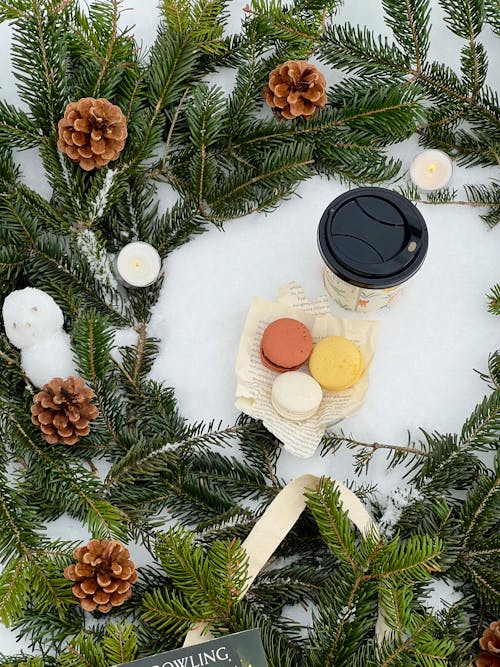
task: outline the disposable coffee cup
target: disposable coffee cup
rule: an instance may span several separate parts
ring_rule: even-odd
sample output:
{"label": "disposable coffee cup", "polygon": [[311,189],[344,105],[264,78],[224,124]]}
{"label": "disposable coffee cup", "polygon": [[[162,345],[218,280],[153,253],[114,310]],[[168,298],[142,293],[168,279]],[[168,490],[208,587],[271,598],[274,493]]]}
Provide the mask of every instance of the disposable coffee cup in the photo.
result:
{"label": "disposable coffee cup", "polygon": [[403,196],[387,189],[375,187],[362,187],[350,191],[335,199],[322,214],[318,229],[318,246],[324,262],[323,274],[325,289],[333,300],[350,311],[372,312],[388,305],[396,298],[405,283],[417,273],[426,256],[428,245],[428,233],[424,218],[414,204]]}

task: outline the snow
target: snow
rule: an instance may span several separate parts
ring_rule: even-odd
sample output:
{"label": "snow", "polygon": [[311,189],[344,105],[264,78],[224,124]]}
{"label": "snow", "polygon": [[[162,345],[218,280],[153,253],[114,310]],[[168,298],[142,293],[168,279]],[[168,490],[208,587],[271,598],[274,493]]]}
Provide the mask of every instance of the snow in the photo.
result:
{"label": "snow", "polygon": [[[423,266],[390,309],[374,314],[381,324],[378,346],[372,368],[366,401],[360,412],[340,426],[360,441],[406,444],[409,431],[417,439],[420,429],[456,432],[488,389],[473,369],[485,370],[488,354],[499,346],[499,320],[488,313],[485,295],[500,278],[500,229],[489,231],[480,218],[481,209],[455,205],[435,206],[418,204],[429,227],[429,252]],[[347,189],[336,182],[315,178],[301,185],[296,195],[269,215],[256,215],[227,223],[224,231],[214,228],[169,255],[165,268],[168,275],[148,333],[161,339],[161,351],[151,376],[175,387],[183,414],[190,420],[205,419],[232,423],[238,414],[234,405],[235,376],[234,367],[240,334],[253,295],[276,299],[278,286],[293,279],[302,284],[309,299],[322,293],[321,261],[316,245],[316,226],[327,204]],[[302,473],[323,474],[342,480],[354,480],[352,453],[342,450],[336,456],[299,460],[284,452],[280,460],[279,474],[287,480]],[[379,498],[385,498],[387,531],[410,493],[398,470],[386,472],[384,452],[378,450],[370,466],[368,479],[378,484]],[[156,0],[124,0],[123,24],[137,24],[134,33],[146,51],[155,34],[158,13]],[[457,67],[461,42],[444,28],[438,0],[434,0],[431,56]],[[389,34],[383,22],[380,2],[349,0],[339,12],[338,20],[358,23],[384,34]],[[48,197],[49,189],[30,150],[19,155],[27,183]],[[484,183],[495,171],[476,168],[467,170],[455,167],[451,184],[461,192],[463,183]],[[490,61],[488,84],[499,90],[500,50],[494,48],[491,32],[487,28],[483,34]],[[11,103],[19,103],[7,57],[0,75],[3,96]],[[420,149],[414,139],[390,150],[407,168]],[[27,646],[16,641],[15,633],[0,627],[0,651],[10,655]],[[452,600],[459,594],[440,580],[433,588],[432,604],[436,608],[439,599]],[[61,522],[49,528],[51,535],[73,540],[78,532],[72,522]],[[229,31],[237,31],[246,0],[233,0]],[[230,70],[221,70],[211,80],[229,91],[235,76]],[[166,187],[159,189],[162,210],[172,203],[171,194]],[[6,50],[11,39],[6,23],[0,29]],[[332,312],[338,316],[365,317],[347,312],[332,304]],[[132,331],[118,335],[117,345],[131,336]],[[327,72],[329,84],[334,84],[339,75]],[[88,535],[81,531],[82,542]]]}
{"label": "snow", "polygon": [[17,290],[8,295],[3,304],[3,315],[5,331],[12,344],[21,349],[21,364],[27,376],[35,386],[40,387],[55,377],[66,377],[77,374],[73,358],[69,335],[62,329],[64,320],[62,311],[51,296],[39,289],[28,287],[21,290]]}
{"label": "snow", "polygon": [[394,525],[398,522],[405,507],[420,499],[421,495],[419,491],[412,487],[407,487],[403,488],[395,488],[391,494],[385,496],[377,494],[380,507],[384,510],[378,522],[378,526],[382,534],[387,537],[392,537],[394,530]]}
{"label": "snow", "polygon": [[61,330],[52,335],[50,339],[45,339],[37,345],[21,350],[21,364],[27,376],[36,387],[41,387],[55,377],[60,377],[64,379],[68,377],[77,375],[76,368],[73,358],[70,339],[68,334]]}
{"label": "snow", "polygon": [[[76,242],[79,252],[84,256],[89,267],[92,271],[97,280],[107,288],[116,289],[118,284],[112,268],[112,262],[104,247],[99,241],[95,233],[89,229],[79,231],[76,237]],[[100,217],[99,214],[94,217]]]}
{"label": "snow", "polygon": [[[408,429],[418,436],[418,428],[455,432],[486,392],[486,386],[472,369],[485,369],[488,355],[499,345],[498,320],[487,312],[485,295],[499,276],[500,236],[497,230],[489,231],[474,209],[460,206],[419,206],[428,223],[430,241],[428,255],[419,273],[409,282],[391,308],[371,314],[380,320],[381,327],[365,405],[357,415],[344,422],[341,427],[361,440],[405,445]],[[151,322],[150,332],[163,340],[152,374],[176,388],[183,414],[192,420],[216,418],[231,424],[238,414],[234,406],[235,375],[234,370],[240,334],[253,295],[276,299],[278,286],[295,279],[304,287],[309,299],[322,293],[321,261],[316,244],[316,227],[324,208],[345,189],[338,184],[317,178],[300,185],[299,196],[284,202],[278,211],[268,216],[258,215],[227,223],[224,233],[214,228],[169,256],[165,268],[168,277]],[[336,457],[336,475],[353,477],[349,458]],[[285,454],[282,461],[288,475],[304,468]],[[314,473],[325,472],[325,461],[318,456],[307,462]],[[331,312],[342,317],[367,317],[345,311],[332,303]]]}
{"label": "snow", "polygon": [[123,356],[119,348],[132,346],[136,345],[138,340],[138,332],[132,328],[124,328],[115,330],[112,350],[111,355],[114,360],[120,364],[123,360]]}
{"label": "snow", "polygon": [[38,344],[43,340],[50,338],[53,334],[61,329],[64,321],[63,312],[52,297],[43,291],[36,288],[28,287],[21,290],[17,290],[9,294],[4,301],[2,311],[6,335],[14,346],[20,349],[27,348]]}
{"label": "snow", "polygon": [[94,202],[90,212],[90,221],[93,222],[97,220],[103,216],[105,212],[110,191],[112,187],[114,178],[117,172],[112,169],[108,169],[105,176],[102,188],[98,194]]}
{"label": "snow", "polygon": [[424,604],[430,610],[437,612],[441,611],[460,601],[463,596],[461,592],[455,588],[449,580],[445,579],[438,579],[434,578],[424,586],[424,594],[427,598]]}

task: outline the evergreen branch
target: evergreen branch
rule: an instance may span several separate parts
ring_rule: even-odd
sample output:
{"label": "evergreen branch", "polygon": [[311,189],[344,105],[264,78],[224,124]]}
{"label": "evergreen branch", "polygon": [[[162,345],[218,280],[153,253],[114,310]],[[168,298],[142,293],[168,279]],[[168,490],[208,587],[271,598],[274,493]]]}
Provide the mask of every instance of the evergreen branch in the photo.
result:
{"label": "evergreen branch", "polygon": [[161,537],[157,545],[157,555],[165,571],[179,590],[191,599],[195,605],[204,610],[210,616],[215,615],[219,605],[219,601],[217,593],[218,587],[214,589],[210,571],[210,562],[204,553],[203,548],[195,545],[193,535],[180,527],[173,529]]}
{"label": "evergreen branch", "polygon": [[4,144],[10,148],[15,147],[22,149],[26,149],[38,146],[42,139],[38,128],[31,118],[26,114],[13,106],[3,101],[0,101],[0,142]]}
{"label": "evergreen branch", "polygon": [[212,489],[216,493],[221,486],[226,492],[230,492],[236,497],[245,498],[249,497],[274,496],[273,490],[267,485],[265,475],[233,457],[224,456],[217,452],[213,452],[205,448],[205,450],[187,458],[186,463],[191,474],[199,477],[201,483],[208,489]]}
{"label": "evergreen branch", "polygon": [[340,502],[340,493],[331,481],[323,478],[320,482],[316,491],[307,495],[309,508],[312,512],[320,531],[322,537],[330,550],[344,563],[349,566],[356,577],[358,573],[358,564],[354,555],[356,551],[355,542],[348,517]]}
{"label": "evergreen branch", "polygon": [[476,112],[496,128],[500,127],[500,116],[492,110],[489,104],[481,100],[477,95],[469,94],[452,71],[436,63],[425,63],[420,71],[412,67],[407,56],[386,41],[378,40],[367,30],[356,29],[349,26],[336,26],[327,30],[326,37],[322,44],[320,56],[332,65],[362,75],[375,75],[386,80],[398,80],[405,79],[421,83],[425,92],[434,100],[448,104],[453,100]]}
{"label": "evergreen branch", "polygon": [[[71,283],[75,285],[78,290],[84,293],[91,303],[96,303],[96,291],[81,278],[62,264],[55,258],[50,255],[41,248],[37,246],[32,249],[43,261],[57,273],[64,277]],[[128,315],[125,315],[117,309],[106,300],[98,299],[99,307],[109,315],[113,321],[125,326],[128,326],[133,323]],[[76,309],[75,314],[80,313]]]}
{"label": "evergreen branch", "polygon": [[[487,186],[478,186],[466,185],[465,187],[469,204],[473,206],[490,206],[490,211],[481,217],[491,228],[500,221],[500,182],[494,180]],[[500,164],[499,157],[497,154],[496,159],[497,164]]]}
{"label": "evergreen branch", "polygon": [[303,160],[299,160],[270,170],[248,179],[235,185],[224,193],[224,194],[210,201],[210,207],[216,207],[225,202],[229,199],[233,199],[239,193],[243,190],[246,190],[249,186],[256,185],[268,179],[275,179],[292,170],[298,170],[314,163],[314,159]]}
{"label": "evergreen branch", "polygon": [[369,443],[361,442],[345,435],[341,431],[340,435],[329,434],[322,439],[322,454],[324,454],[337,451],[340,446],[345,445],[349,447],[361,447],[375,450],[383,449],[387,449],[392,451],[409,453],[415,456],[425,457],[429,455],[428,452],[423,449],[398,445],[381,444],[377,442]]}
{"label": "evergreen branch", "polygon": [[109,406],[110,400],[106,400],[109,393],[111,382],[107,376],[111,365],[111,351],[114,337],[114,333],[106,319],[95,311],[90,311],[79,317],[75,323],[73,331],[73,346],[78,364],[79,374],[88,381],[96,394],[96,399],[99,410],[99,415],[105,422],[107,431],[112,440],[123,450],[125,446],[116,427],[117,419],[109,412],[115,407],[114,402]]}
{"label": "evergreen branch", "polygon": [[454,34],[466,40],[473,38],[482,31],[484,16],[484,3],[476,0],[439,0],[445,11],[445,21]]}
{"label": "evergreen branch", "polygon": [[[362,111],[344,115],[329,122],[321,122],[320,116],[317,121],[311,121],[306,124],[302,124],[290,129],[287,128],[281,131],[268,134],[265,138],[268,141],[288,138],[295,139],[301,137],[329,131],[335,128],[345,126],[349,126],[355,121],[370,118],[376,119],[377,117],[390,112],[409,110],[418,110],[420,107],[420,102],[413,100],[397,103],[366,111]],[[234,150],[250,146],[255,143],[263,141],[261,136],[244,140],[232,146],[233,151]]]}
{"label": "evergreen branch", "polygon": [[218,613],[219,619],[229,616],[231,608],[235,602],[241,598],[245,590],[245,585],[248,578],[248,557],[239,540],[233,539],[229,541],[223,541],[216,540],[209,549],[207,556],[209,563],[209,573],[211,582],[211,588],[218,591]]}
{"label": "evergreen branch", "polygon": [[[269,3],[253,0],[252,9],[248,4],[243,8],[244,12],[249,16],[255,17],[260,23],[264,22],[268,24],[268,30],[271,29],[275,34],[276,39],[289,39],[294,42],[299,42],[306,41],[314,43],[317,41],[321,34],[317,27],[306,20],[299,21],[297,16],[283,13],[280,3]],[[289,24],[284,20],[289,19]]]}
{"label": "evergreen branch", "polygon": [[399,3],[392,0],[384,0],[383,4],[387,17],[387,23],[392,29],[402,49],[411,55],[415,65],[416,72],[420,74],[422,71],[423,63],[427,55],[430,12],[428,0],[404,0],[404,3]]}
{"label": "evergreen branch", "polygon": [[136,102],[137,97],[138,97],[142,87],[144,74],[142,72],[137,78],[132,91],[127,108],[125,112],[125,116],[127,120],[127,124],[129,124]]}
{"label": "evergreen branch", "polygon": [[92,386],[97,387],[100,381],[104,381],[110,368],[111,351],[114,337],[114,333],[106,319],[95,311],[89,311],[78,318],[73,327],[73,343],[79,366],[78,370],[81,376],[91,382]]}
{"label": "evergreen branch", "polygon": [[465,529],[463,544],[467,545],[469,541],[474,535],[479,523],[481,524],[482,532],[485,533],[489,527],[498,522],[500,511],[500,498],[495,497],[500,493],[500,460],[497,459],[496,468],[496,476],[482,476],[471,490],[468,495],[461,514]]}
{"label": "evergreen branch", "polygon": [[410,540],[402,542],[397,538],[381,546],[374,555],[372,559],[371,574],[364,575],[367,580],[375,578],[390,578],[393,582],[412,583],[416,581],[426,581],[433,572],[441,571],[437,562],[443,551],[443,546],[441,540],[423,536],[414,535]]}
{"label": "evergreen branch", "polygon": [[145,346],[147,333],[146,326],[144,323],[138,324],[137,330],[139,335],[137,344],[136,348],[136,352],[134,366],[132,376],[133,383],[136,384],[139,378],[143,373],[142,368],[143,359],[145,350]]}
{"label": "evergreen branch", "polygon": [[385,580],[381,586],[380,603],[383,608],[385,621],[388,623],[390,628],[395,631],[398,642],[402,642],[405,631],[409,624],[409,619],[411,611],[411,605],[413,601],[413,595],[411,586],[407,585],[400,585],[394,586],[392,582]]}
{"label": "evergreen branch", "polygon": [[271,483],[271,487],[275,492],[279,492],[284,485],[277,476],[276,472],[276,468],[281,449],[281,444],[261,423],[253,420],[242,413],[235,424],[246,428],[240,435],[240,449],[246,461],[255,468],[263,471]]}
{"label": "evergreen branch", "polygon": [[[48,60],[47,47],[45,42],[42,16],[39,3],[35,1],[32,5],[32,7],[38,31],[38,38],[42,60],[43,69],[45,78],[46,90],[48,94],[48,98],[49,108],[54,108],[54,103],[51,93],[52,89],[52,75],[50,65]],[[55,134],[57,126],[56,124],[59,119],[52,115],[52,128]]]}
{"label": "evergreen branch", "polygon": [[447,0],[442,0],[442,5],[446,12],[445,20],[454,33],[468,41],[468,48],[462,51],[462,69],[471,91],[471,101],[475,102],[485,79],[487,68],[484,51],[482,45],[476,43],[476,37],[482,31],[484,10],[475,0],[460,0],[458,5]]}
{"label": "evergreen branch", "polygon": [[491,599],[497,601],[500,597],[500,588],[493,585],[486,577],[481,575],[478,571],[469,566],[468,571],[471,578],[476,584],[478,588],[487,591],[491,597]]}
{"label": "evergreen branch", "polygon": [[202,622],[211,623],[216,620],[205,608],[199,607],[194,603],[180,594],[166,589],[161,590],[157,589],[151,592],[146,592],[143,597],[143,613],[141,617],[144,622],[152,626],[158,631],[180,635],[185,634],[193,625]]}
{"label": "evergreen branch", "polygon": [[461,91],[455,87],[443,82],[439,79],[439,75],[443,73],[443,69],[432,65],[420,74],[413,70],[409,73],[424,84],[429,92],[433,90],[439,93],[443,93],[447,99],[454,99],[464,104],[464,105],[473,107],[492,123],[495,127],[500,127],[500,117],[495,114],[490,108],[482,103],[476,98]]}
{"label": "evergreen branch", "polygon": [[22,606],[29,589],[29,580],[27,574],[27,556],[22,556],[6,567],[0,577],[0,619],[7,628],[22,615]]}
{"label": "evergreen branch", "polygon": [[471,208],[478,207],[484,207],[488,205],[487,201],[475,202],[460,200],[455,200],[446,198],[442,200],[430,199],[423,199],[415,200],[415,203],[431,205],[435,206],[444,205],[449,205],[466,206]]}
{"label": "evergreen branch", "polygon": [[406,53],[382,38],[376,36],[366,28],[356,27],[349,25],[334,25],[327,28],[320,45],[319,58],[334,67],[363,76],[375,76],[384,80],[395,81],[404,76],[413,76],[410,59]]}
{"label": "evergreen branch", "polygon": [[109,663],[115,665],[121,664],[135,659],[137,648],[137,639],[134,633],[133,625],[109,623],[107,627],[103,639],[103,644],[104,652]]}
{"label": "evergreen branch", "polygon": [[259,610],[253,605],[244,600],[234,604],[229,617],[218,632],[226,634],[225,628],[229,628],[233,633],[249,629],[258,629],[261,637],[269,667],[280,667],[284,665],[304,665],[306,660],[305,652],[297,639],[290,636],[290,632],[284,631],[273,618]]}
{"label": "evergreen branch", "polygon": [[345,627],[352,612],[355,602],[357,594],[363,581],[363,575],[359,572],[352,584],[350,592],[336,629],[335,635],[332,637],[330,646],[326,654],[326,665],[332,665],[337,651],[340,640],[345,631]]}
{"label": "evergreen branch", "polygon": [[31,0],[17,0],[17,2],[10,2],[7,0],[2,0],[0,3],[0,21],[14,21],[18,19],[25,19],[29,17],[29,10],[31,6]]}
{"label": "evergreen branch", "polygon": [[2,491],[0,498],[0,514],[1,518],[0,527],[0,558],[2,562],[6,562],[17,554],[24,555],[30,554],[40,541],[40,537],[33,531],[33,524],[35,524],[35,514],[30,507],[25,505],[22,515],[16,512],[16,507],[21,503],[21,499],[15,491],[8,486],[5,475],[1,474],[0,479]]}
{"label": "evergreen branch", "polygon": [[153,47],[147,82],[151,97],[151,102],[155,105],[151,123],[153,122],[163,108],[177,101],[178,97],[191,80],[196,60],[196,51],[194,46],[185,36],[181,36],[167,29],[162,29],[158,34],[157,39]]}
{"label": "evergreen branch", "polygon": [[[500,284],[495,284],[492,288],[490,292],[487,296],[488,300],[489,300],[488,309],[492,314],[500,315]],[[497,379],[500,375],[498,369],[500,368],[498,360],[500,355],[498,351],[496,354],[497,364],[493,367],[497,369],[496,374]],[[495,388],[500,389],[500,380]]]}
{"label": "evergreen branch", "polygon": [[461,432],[459,444],[459,449],[463,450],[472,446],[477,449],[482,448],[488,448],[498,443],[498,439],[500,432],[500,391],[496,390],[491,395],[484,398],[464,424]]}
{"label": "evergreen branch", "polygon": [[196,0],[190,3],[185,0],[162,0],[160,7],[169,28],[193,42],[200,51],[209,55],[219,55],[224,53],[226,45],[223,39],[223,30],[226,18],[225,11],[226,3],[222,0]]}
{"label": "evergreen branch", "polygon": [[[416,70],[419,74],[422,70],[422,55],[420,49],[419,41],[417,36],[417,32],[416,21],[413,13],[413,9],[410,4],[410,0],[405,0],[406,8],[406,12],[408,17],[408,21],[411,29],[412,39],[414,44],[415,50],[415,58]],[[420,34],[424,34],[427,32],[423,30]],[[427,28],[427,25],[424,26]],[[421,26],[418,27],[421,29]]]}
{"label": "evergreen branch", "polygon": [[[23,445],[29,448],[36,458],[36,464],[42,466],[46,476],[41,477],[42,489],[49,497],[52,493],[60,501],[64,495],[72,501],[63,508],[69,513],[85,521],[93,533],[109,537],[116,535],[118,539],[124,535],[123,517],[120,512],[108,502],[99,498],[100,487],[92,476],[88,477],[81,470],[75,475],[75,470],[66,464],[65,460],[53,454],[38,444],[14,415],[7,413],[5,416],[12,426],[16,434],[22,438]],[[52,475],[57,486],[53,488],[43,484],[48,475]],[[94,491],[97,497],[91,497],[90,488]]]}
{"label": "evergreen branch", "polygon": [[491,27],[495,34],[500,35],[500,9],[499,0],[485,0],[486,20],[490,23]]}
{"label": "evergreen branch", "polygon": [[99,97],[100,87],[103,80],[111,64],[114,49],[116,42],[118,21],[119,15],[118,6],[119,0],[110,0],[112,5],[112,27],[107,52],[102,63],[101,69],[93,90],[92,97]]}
{"label": "evergreen branch", "polygon": [[429,456],[429,452],[425,448],[420,447],[384,444],[376,442],[372,443],[366,443],[358,441],[351,436],[347,436],[342,431],[338,434],[328,434],[324,436],[321,442],[321,456],[325,456],[329,453],[335,453],[343,446],[347,446],[348,449],[361,449],[362,451],[355,454],[355,468],[357,473],[367,469],[373,457],[378,450],[388,450],[389,467],[394,466],[405,458],[410,456],[416,461],[424,459]]}
{"label": "evergreen branch", "polygon": [[38,0],[32,0],[23,6],[24,14],[15,21],[13,53],[12,61],[19,84],[20,97],[30,106],[31,111],[45,131],[54,135],[57,131],[57,122],[61,118],[67,94],[65,76],[66,64],[65,60],[66,40],[67,36],[59,21],[54,16],[50,16]]}
{"label": "evergreen branch", "polygon": [[67,644],[66,651],[60,656],[60,664],[64,667],[105,667],[109,664],[106,659],[104,652],[100,644],[96,642],[96,637],[91,633],[82,631]]}
{"label": "evergreen branch", "polygon": [[[474,102],[477,99],[481,86],[484,81],[486,74],[486,64],[484,52],[483,50],[479,51],[479,48],[476,44],[474,31],[470,13],[470,5],[467,6],[467,11],[469,27],[469,47],[473,73],[471,89],[471,98]],[[480,52],[482,56],[480,63]]]}
{"label": "evergreen branch", "polygon": [[109,487],[125,481],[137,470],[143,470],[149,461],[157,459],[158,455],[174,447],[177,453],[188,452],[196,448],[203,448],[217,444],[221,446],[239,434],[245,432],[245,426],[235,426],[213,431],[211,423],[205,432],[198,426],[191,427],[182,439],[166,443],[165,437],[158,437],[153,441],[138,441],[136,445],[131,447],[125,456],[112,467],[107,476],[106,485]]}
{"label": "evergreen branch", "polygon": [[132,390],[135,396],[140,400],[150,400],[150,393],[147,389],[147,377],[152,368],[156,356],[158,352],[158,341],[147,337],[147,331],[145,323],[141,323],[135,328],[138,335],[137,343],[133,346],[128,346],[122,350],[122,354],[123,364],[115,359],[112,360],[124,376],[128,384],[128,390]]}
{"label": "evergreen branch", "polygon": [[[165,143],[162,160],[161,164],[160,173],[165,173],[171,144],[175,128],[185,101],[190,91],[190,87],[187,87],[181,97],[173,115],[172,119]],[[159,172],[154,172],[150,175],[153,177]]]}
{"label": "evergreen branch", "polygon": [[459,111],[448,112],[445,116],[438,115],[436,120],[431,120],[427,122],[417,125],[416,130],[417,132],[421,133],[425,130],[444,125],[452,125],[463,118],[464,114],[464,110],[460,109]]}
{"label": "evergreen branch", "polygon": [[[60,574],[60,570],[68,561],[68,554],[64,553],[62,557],[54,556],[57,552],[43,551],[36,551],[20,545],[20,555],[8,563],[0,577],[0,618],[5,625],[9,626],[20,619],[28,603],[32,604],[39,614],[45,613],[50,609],[62,614],[67,610],[68,605],[72,603],[71,593]],[[46,554],[50,554],[51,558],[47,559]]]}
{"label": "evergreen branch", "polygon": [[52,270],[59,280],[49,280],[48,282],[57,286],[61,280],[66,280],[72,286],[76,287],[79,293],[84,294],[85,298],[109,314],[113,321],[127,325],[131,323],[128,317],[119,311],[106,300],[103,288],[95,284],[89,286],[90,278],[87,282],[73,270],[68,269],[66,265],[70,259],[63,242],[48,234],[41,235],[35,221],[33,219],[33,212],[27,209],[25,205],[19,201],[12,201],[4,195],[2,199],[2,206],[3,210],[21,232],[30,250],[32,256],[28,265],[31,270],[38,269],[42,274]]}
{"label": "evergreen branch", "polygon": [[388,667],[391,665],[398,664],[397,659],[410,649],[412,644],[419,636],[425,632],[428,627],[432,622],[432,617],[427,617],[422,621],[420,625],[413,630],[413,634],[410,636],[402,643],[393,650],[384,660],[380,665],[380,667]]}
{"label": "evergreen branch", "polygon": [[499,548],[491,549],[482,549],[470,551],[467,552],[467,556],[472,558],[477,557],[482,557],[495,554],[500,554],[500,546]]}
{"label": "evergreen branch", "polygon": [[51,8],[51,10],[50,10],[52,14],[58,14],[62,12],[71,5],[74,1],[75,0],[62,0],[56,6]]}

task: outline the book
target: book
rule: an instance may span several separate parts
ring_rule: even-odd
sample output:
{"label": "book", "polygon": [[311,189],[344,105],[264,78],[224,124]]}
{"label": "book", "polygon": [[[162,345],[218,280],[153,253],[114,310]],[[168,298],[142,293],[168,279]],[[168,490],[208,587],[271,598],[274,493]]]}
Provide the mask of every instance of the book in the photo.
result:
{"label": "book", "polygon": [[259,630],[248,630],[215,639],[196,645],[146,657],[130,662],[124,663],[117,667],[268,667]]}

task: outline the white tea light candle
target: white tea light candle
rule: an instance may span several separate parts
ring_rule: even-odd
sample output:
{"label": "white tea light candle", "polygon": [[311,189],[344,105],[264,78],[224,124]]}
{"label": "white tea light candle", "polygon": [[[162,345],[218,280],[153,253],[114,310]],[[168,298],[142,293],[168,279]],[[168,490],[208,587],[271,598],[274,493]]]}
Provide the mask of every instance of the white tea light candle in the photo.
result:
{"label": "white tea light candle", "polygon": [[433,149],[429,149],[422,152],[415,157],[410,167],[410,177],[414,184],[420,189],[426,191],[432,191],[440,189],[446,186],[451,179],[453,168],[451,159],[446,154],[441,151]]}
{"label": "white tea light candle", "polygon": [[135,287],[145,287],[151,284],[157,279],[161,269],[161,259],[159,254],[153,246],[147,243],[138,241],[130,243],[123,247],[120,251],[117,257],[116,264],[117,271],[121,279],[130,286]]}

